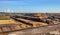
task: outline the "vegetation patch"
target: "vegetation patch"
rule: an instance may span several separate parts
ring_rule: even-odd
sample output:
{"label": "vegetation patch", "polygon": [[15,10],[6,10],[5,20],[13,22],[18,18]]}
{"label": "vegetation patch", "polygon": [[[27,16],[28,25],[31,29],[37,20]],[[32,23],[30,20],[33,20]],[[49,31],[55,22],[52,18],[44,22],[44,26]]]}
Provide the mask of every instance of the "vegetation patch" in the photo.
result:
{"label": "vegetation patch", "polygon": [[9,16],[1,15],[0,16],[0,20],[7,20],[11,19]]}

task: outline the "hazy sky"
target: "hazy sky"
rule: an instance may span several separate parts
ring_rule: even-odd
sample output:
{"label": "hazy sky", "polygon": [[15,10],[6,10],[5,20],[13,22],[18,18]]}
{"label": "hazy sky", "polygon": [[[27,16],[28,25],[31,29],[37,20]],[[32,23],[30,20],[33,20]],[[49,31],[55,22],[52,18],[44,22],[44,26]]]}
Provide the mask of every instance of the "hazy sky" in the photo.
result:
{"label": "hazy sky", "polygon": [[52,12],[50,13],[56,12],[54,13],[59,12],[60,14],[60,0],[0,0],[0,13],[3,9],[4,11],[9,9],[14,11],[14,12],[27,13],[34,13],[38,12],[38,13],[42,12],[46,13],[47,12]]}

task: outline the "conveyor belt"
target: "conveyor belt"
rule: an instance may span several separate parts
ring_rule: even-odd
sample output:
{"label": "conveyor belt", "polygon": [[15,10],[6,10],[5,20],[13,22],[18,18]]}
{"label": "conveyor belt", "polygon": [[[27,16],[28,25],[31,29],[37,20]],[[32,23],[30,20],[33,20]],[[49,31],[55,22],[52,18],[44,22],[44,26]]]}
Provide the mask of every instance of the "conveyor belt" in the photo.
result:
{"label": "conveyor belt", "polygon": [[45,23],[50,24],[50,21],[46,20],[44,22],[44,19],[36,18],[32,17],[22,16],[18,16],[13,18],[18,18],[16,17],[28,20],[31,20],[37,22],[41,22]]}
{"label": "conveyor belt", "polygon": [[34,21],[40,22],[44,22],[39,18],[35,18],[23,16],[12,16],[15,18],[21,18]]}
{"label": "conveyor belt", "polygon": [[33,26],[37,27],[38,26],[44,26],[49,24],[41,22],[37,22],[30,20],[23,19],[21,18],[16,18],[19,20],[23,20],[21,21],[27,22],[33,24]]}
{"label": "conveyor belt", "polygon": [[21,23],[26,24],[32,26],[34,26],[30,23],[28,23],[21,20],[19,20],[13,17],[10,17],[13,19],[19,22],[23,22]]}

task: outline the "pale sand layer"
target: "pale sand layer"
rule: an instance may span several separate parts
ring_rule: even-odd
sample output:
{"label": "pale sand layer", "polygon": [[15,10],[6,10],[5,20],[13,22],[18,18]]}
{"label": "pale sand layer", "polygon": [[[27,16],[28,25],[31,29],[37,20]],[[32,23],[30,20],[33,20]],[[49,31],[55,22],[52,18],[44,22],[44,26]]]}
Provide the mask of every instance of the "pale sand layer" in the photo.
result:
{"label": "pale sand layer", "polygon": [[0,24],[17,24],[17,22],[11,19],[9,20],[0,20]]}

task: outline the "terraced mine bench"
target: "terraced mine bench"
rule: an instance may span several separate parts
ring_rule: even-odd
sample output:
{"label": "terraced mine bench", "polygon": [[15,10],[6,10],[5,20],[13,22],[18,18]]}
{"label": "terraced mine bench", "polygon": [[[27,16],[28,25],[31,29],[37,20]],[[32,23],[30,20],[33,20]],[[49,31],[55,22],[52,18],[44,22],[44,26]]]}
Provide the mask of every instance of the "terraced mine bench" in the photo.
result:
{"label": "terraced mine bench", "polygon": [[16,18],[19,20],[29,23],[33,25],[33,27],[45,26],[49,25],[47,23],[39,22],[34,21],[30,20],[23,19],[21,18]]}
{"label": "terraced mine bench", "polygon": [[15,24],[1,24],[0,27],[0,33],[8,32],[18,30],[23,29],[19,26],[21,25]]}
{"label": "terraced mine bench", "polygon": [[29,28],[18,31],[14,32],[8,33],[8,35],[54,35],[52,34],[56,35],[60,35],[60,31],[59,33],[60,29],[60,24],[55,25],[49,26],[41,27]]}
{"label": "terraced mine bench", "polygon": [[[27,17],[20,18],[12,17],[11,18],[19,22],[23,22],[21,23],[26,24],[32,26],[32,27],[37,26],[41,26],[48,25],[48,24],[43,22],[39,20],[41,22],[37,22],[38,19],[35,18],[23,19]],[[30,19],[32,20],[29,20]],[[35,20],[36,20],[36,21],[35,22]],[[36,24],[36,25],[35,26],[35,24]]]}

